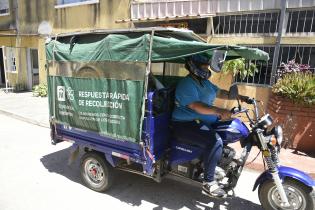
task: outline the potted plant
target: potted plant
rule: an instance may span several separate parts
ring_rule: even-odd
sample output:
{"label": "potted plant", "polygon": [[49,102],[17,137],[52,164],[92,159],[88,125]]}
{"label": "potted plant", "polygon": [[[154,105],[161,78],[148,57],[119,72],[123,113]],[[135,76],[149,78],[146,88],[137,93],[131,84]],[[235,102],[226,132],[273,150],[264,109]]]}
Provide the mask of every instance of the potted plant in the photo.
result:
{"label": "potted plant", "polygon": [[296,63],[294,59],[286,63],[282,63],[278,71],[278,80],[272,88],[272,92],[268,104],[268,111],[278,123],[282,124],[285,136],[284,137],[286,147],[290,147],[307,153],[315,153],[315,75],[310,70],[309,65],[301,64]]}

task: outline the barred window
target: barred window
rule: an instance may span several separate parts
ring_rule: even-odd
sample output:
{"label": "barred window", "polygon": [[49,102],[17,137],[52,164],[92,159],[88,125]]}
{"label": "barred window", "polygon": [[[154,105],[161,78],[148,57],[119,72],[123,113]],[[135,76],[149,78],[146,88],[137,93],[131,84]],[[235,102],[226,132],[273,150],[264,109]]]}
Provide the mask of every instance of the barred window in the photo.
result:
{"label": "barred window", "polygon": [[[277,65],[278,69],[283,61],[284,64],[293,59],[298,63],[310,65],[311,71],[315,72],[315,46],[295,45],[283,45],[280,47]],[[262,85],[267,86],[271,85],[272,67],[275,46],[255,46],[251,45],[250,47],[255,47],[265,51],[269,53],[270,57],[269,62],[263,61],[252,61],[257,65],[258,72],[252,76],[248,76],[242,81],[239,75],[235,78],[235,82],[249,84]]]}
{"label": "barred window", "polygon": [[217,16],[213,18],[214,34],[222,35],[229,34],[241,34],[246,33],[244,34],[253,33],[266,33],[268,34],[277,33],[278,29],[279,20],[280,14],[279,12],[273,12],[269,13],[259,13],[249,14],[233,15]]}
{"label": "barred window", "polygon": [[304,11],[299,10],[297,11],[289,11],[288,16],[287,26],[286,31],[288,33],[306,33],[315,32],[315,20],[314,22],[315,14],[315,10],[302,10]]}
{"label": "barred window", "polygon": [[246,46],[248,47],[257,48],[267,52],[268,54],[269,52],[270,59],[267,61],[252,61],[256,66],[258,70],[253,76],[248,76],[244,79],[242,80],[239,75],[235,78],[235,82],[241,83],[250,84],[262,85],[267,86],[271,84],[271,78],[272,66],[274,51],[275,46],[256,46],[250,45],[252,46]]}
{"label": "barred window", "polygon": [[313,72],[315,73],[315,46],[310,45],[312,46],[306,45],[308,46],[302,45],[293,45],[287,46],[283,45],[285,46],[281,46],[279,54],[278,68],[280,66],[282,62],[286,63],[291,60],[294,59],[295,59],[296,62],[302,64],[308,64]]}

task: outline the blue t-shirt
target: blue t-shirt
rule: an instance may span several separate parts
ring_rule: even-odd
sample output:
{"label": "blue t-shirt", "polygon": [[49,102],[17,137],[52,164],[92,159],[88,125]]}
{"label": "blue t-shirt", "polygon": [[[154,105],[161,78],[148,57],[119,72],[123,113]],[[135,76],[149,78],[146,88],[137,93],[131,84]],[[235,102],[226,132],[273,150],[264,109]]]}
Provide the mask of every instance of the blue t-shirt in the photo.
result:
{"label": "blue t-shirt", "polygon": [[212,105],[216,97],[216,94],[219,88],[213,84],[208,80],[201,80],[201,84],[196,81],[190,76],[188,75],[177,84],[175,95],[175,108],[172,114],[172,119],[175,121],[188,121],[199,120],[205,123],[210,124],[217,121],[218,117],[215,115],[210,115],[200,114],[189,108],[188,109],[188,105],[194,102],[201,102],[210,106]]}

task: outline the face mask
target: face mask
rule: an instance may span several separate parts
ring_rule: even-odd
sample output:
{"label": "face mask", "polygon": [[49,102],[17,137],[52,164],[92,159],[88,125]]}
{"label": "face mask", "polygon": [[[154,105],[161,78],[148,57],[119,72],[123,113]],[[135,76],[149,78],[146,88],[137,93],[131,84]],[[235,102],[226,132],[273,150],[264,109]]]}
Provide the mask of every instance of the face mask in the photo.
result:
{"label": "face mask", "polygon": [[211,75],[211,71],[204,69],[198,68],[193,62],[189,61],[188,60],[189,71],[199,78],[204,79],[209,79]]}

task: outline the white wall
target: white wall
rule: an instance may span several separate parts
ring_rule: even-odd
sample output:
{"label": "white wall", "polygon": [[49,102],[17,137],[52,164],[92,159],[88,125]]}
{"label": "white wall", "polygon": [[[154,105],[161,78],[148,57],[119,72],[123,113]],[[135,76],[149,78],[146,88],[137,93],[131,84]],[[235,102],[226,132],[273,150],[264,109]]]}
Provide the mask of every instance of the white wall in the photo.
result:
{"label": "white wall", "polygon": [[[154,18],[158,17],[160,18],[182,16],[191,15],[189,16],[204,15],[213,15],[223,13],[246,12],[250,11],[265,10],[269,10],[280,9],[281,0],[189,0],[134,0],[131,5],[131,19],[148,18]],[[287,0],[287,8],[315,7],[315,0]]]}

